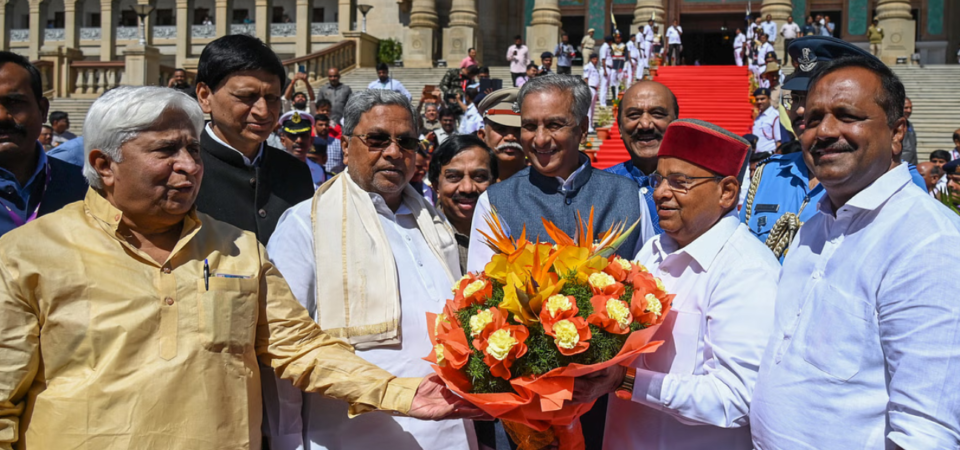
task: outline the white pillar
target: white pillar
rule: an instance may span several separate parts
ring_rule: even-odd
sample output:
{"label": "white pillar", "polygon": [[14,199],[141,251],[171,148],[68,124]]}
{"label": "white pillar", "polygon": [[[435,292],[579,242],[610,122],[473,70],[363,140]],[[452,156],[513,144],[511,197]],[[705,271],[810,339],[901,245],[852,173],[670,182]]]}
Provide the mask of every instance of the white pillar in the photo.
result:
{"label": "white pillar", "polygon": [[0,51],[9,51],[9,46],[10,42],[9,35],[12,28],[14,2],[13,0],[0,0]]}
{"label": "white pillar", "polygon": [[176,61],[175,63],[177,67],[184,67],[187,60],[191,58],[192,40],[192,27],[194,16],[194,10],[190,1],[186,0],[176,0],[176,25],[177,29],[176,50]]}
{"label": "white pillar", "polygon": [[233,0],[216,0],[215,5],[215,22],[216,36],[219,37],[225,36],[231,34],[231,25],[233,6]]}
{"label": "white pillar", "polygon": [[[312,0],[296,0],[296,56],[303,56],[311,53],[311,41],[312,37],[311,22],[312,10],[311,12]],[[317,76],[323,76],[326,74],[317,74]]]}
{"label": "white pillar", "polygon": [[884,35],[881,47],[881,61],[889,65],[895,65],[898,57],[909,57],[915,51],[916,22],[912,19],[910,2],[905,0],[879,0],[876,9],[880,27],[883,31]]}
{"label": "white pillar", "polygon": [[792,13],[793,6],[790,0],[763,0],[761,7],[762,22],[765,21],[768,14],[771,16],[773,22],[777,24],[777,32],[776,41],[774,46],[778,59],[784,60],[785,49],[783,43],[783,38],[779,34],[779,30],[786,24],[786,20]]}
{"label": "white pillar", "polygon": [[530,53],[530,59],[537,63],[541,63],[539,57],[541,53],[547,51],[552,52],[560,39],[559,32],[561,24],[560,20],[561,16],[558,4],[558,0],[535,0],[532,16],[531,25],[526,28],[527,43]]}
{"label": "white pillar", "polygon": [[435,45],[435,35],[439,23],[435,0],[413,0],[411,8],[409,27],[406,31],[406,37],[403,48],[403,59],[405,67],[418,68],[429,68],[433,66],[433,60]]}
{"label": "white pillar", "polygon": [[478,46],[481,41],[479,38],[476,0],[453,0],[451,7],[450,20],[449,26],[443,30],[443,58],[452,66],[456,65],[461,60],[468,55],[468,48],[476,48],[479,56],[482,52]]}
{"label": "white pillar", "polygon": [[28,50],[28,57],[31,61],[38,60],[40,56],[40,52],[43,45],[45,35],[48,1],[44,0],[29,0],[29,12],[30,38]]}
{"label": "white pillar", "polygon": [[255,0],[255,26],[256,36],[267,45],[270,46],[270,28],[272,20],[272,4],[271,0]]}
{"label": "white pillar", "polygon": [[661,31],[665,29],[665,8],[663,4],[663,0],[637,0],[637,4],[634,10],[634,18],[630,28],[630,33],[633,34],[639,33],[652,17]]}
{"label": "white pillar", "polygon": [[83,4],[83,0],[64,0],[65,18],[65,38],[64,47],[72,49],[80,49],[80,38],[79,36],[83,12],[82,8]]}
{"label": "white pillar", "polygon": [[101,30],[100,57],[101,61],[113,61],[116,55],[116,33],[119,16],[117,9],[119,2],[118,0],[101,0]]}

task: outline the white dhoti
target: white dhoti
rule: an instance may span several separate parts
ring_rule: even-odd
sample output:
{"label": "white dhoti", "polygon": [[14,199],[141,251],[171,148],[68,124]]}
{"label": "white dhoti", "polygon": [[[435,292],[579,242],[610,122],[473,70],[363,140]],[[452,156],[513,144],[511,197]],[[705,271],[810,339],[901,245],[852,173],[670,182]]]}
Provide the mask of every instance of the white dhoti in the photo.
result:
{"label": "white dhoti", "polygon": [[623,70],[620,74],[620,78],[625,88],[628,89],[632,85],[633,81],[634,65],[631,59],[627,61],[624,66]]}
{"label": "white dhoti", "polygon": [[588,115],[589,133],[595,133],[594,122],[595,110],[598,98],[598,92],[596,87],[590,85],[591,97],[591,105],[588,111]]}
{"label": "white dhoti", "polygon": [[607,107],[607,98],[609,91],[609,82],[608,75],[613,69],[609,67],[604,67],[600,74],[600,80],[598,98],[599,102],[603,107]]}

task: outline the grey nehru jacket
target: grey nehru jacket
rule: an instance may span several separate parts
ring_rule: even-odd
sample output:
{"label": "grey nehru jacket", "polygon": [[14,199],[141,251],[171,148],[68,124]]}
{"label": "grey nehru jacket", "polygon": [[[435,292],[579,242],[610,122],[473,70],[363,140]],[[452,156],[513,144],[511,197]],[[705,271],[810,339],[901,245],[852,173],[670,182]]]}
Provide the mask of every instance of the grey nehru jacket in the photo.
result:
{"label": "grey nehru jacket", "polygon": [[[508,179],[489,187],[487,191],[491,206],[495,208],[516,239],[525,225],[527,239],[534,240],[539,236],[540,241],[551,241],[540,218],[548,219],[573,238],[578,227],[577,212],[581,214],[584,220],[588,220],[592,206],[594,210],[593,228],[596,237],[617,222],[626,222],[627,227],[641,218],[641,207],[636,185],[633,180],[592,168],[588,161],[582,171],[576,175],[569,190],[563,190],[560,181],[555,178],[545,176],[528,167]],[[631,259],[635,256],[640,230],[638,225],[616,252],[624,258]]]}

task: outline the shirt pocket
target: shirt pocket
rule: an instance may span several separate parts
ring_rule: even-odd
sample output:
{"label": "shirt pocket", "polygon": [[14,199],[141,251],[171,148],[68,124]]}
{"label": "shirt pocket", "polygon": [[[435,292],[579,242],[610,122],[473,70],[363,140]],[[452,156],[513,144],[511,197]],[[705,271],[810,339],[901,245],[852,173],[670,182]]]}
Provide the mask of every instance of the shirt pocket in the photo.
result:
{"label": "shirt pocket", "polygon": [[694,374],[698,358],[702,314],[697,311],[683,311],[671,309],[652,340],[663,340],[664,344],[654,353],[643,355],[643,366],[647,369],[661,373],[686,374]]}
{"label": "shirt pocket", "polygon": [[839,381],[846,382],[859,373],[866,346],[871,341],[870,332],[873,328],[871,319],[873,308],[869,304],[842,292],[828,283],[820,282],[813,290],[804,333],[801,339],[803,360]]}
{"label": "shirt pocket", "polygon": [[253,349],[258,313],[258,293],[259,283],[257,279],[225,278],[210,276],[208,289],[203,278],[197,281],[200,341],[205,349],[212,352],[243,353]]}

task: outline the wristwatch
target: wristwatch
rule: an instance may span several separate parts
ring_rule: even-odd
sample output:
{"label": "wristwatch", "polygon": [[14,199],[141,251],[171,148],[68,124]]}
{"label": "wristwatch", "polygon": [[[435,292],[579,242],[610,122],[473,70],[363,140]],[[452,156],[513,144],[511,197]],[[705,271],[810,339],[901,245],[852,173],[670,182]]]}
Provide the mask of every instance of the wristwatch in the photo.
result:
{"label": "wristwatch", "polygon": [[625,400],[630,400],[632,399],[635,381],[636,369],[632,367],[629,367],[626,372],[623,380],[619,387],[616,389],[615,394],[618,398]]}

